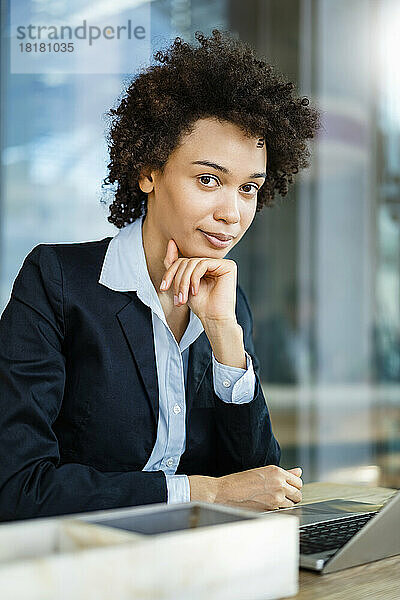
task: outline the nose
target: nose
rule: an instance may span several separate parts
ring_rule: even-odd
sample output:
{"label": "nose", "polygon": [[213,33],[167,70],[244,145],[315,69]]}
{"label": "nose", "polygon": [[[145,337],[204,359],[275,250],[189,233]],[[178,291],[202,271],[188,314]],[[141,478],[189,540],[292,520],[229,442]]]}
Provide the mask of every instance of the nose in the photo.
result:
{"label": "nose", "polygon": [[239,200],[238,196],[235,192],[231,192],[221,195],[220,201],[218,205],[214,211],[214,219],[218,221],[222,220],[223,221],[229,224],[233,224],[240,221]]}

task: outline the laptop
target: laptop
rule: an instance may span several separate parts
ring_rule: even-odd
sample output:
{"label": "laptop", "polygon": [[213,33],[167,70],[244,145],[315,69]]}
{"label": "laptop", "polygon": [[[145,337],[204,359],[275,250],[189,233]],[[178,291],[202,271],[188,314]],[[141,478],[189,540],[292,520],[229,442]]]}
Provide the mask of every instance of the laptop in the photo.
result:
{"label": "laptop", "polygon": [[[335,572],[340,570],[392,556],[400,553],[400,489],[388,500],[383,504],[374,504],[358,501],[336,499],[283,509],[277,509],[280,513],[285,512],[293,514],[299,518],[300,545],[300,568],[312,570],[322,574]],[[266,511],[265,515],[273,513],[278,511]]]}

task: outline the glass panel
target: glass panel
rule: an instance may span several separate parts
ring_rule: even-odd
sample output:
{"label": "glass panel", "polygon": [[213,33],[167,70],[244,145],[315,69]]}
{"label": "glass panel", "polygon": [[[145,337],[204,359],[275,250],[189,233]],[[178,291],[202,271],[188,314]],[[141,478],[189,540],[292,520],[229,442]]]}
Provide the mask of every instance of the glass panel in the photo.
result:
{"label": "glass panel", "polygon": [[313,161],[309,170],[301,173],[287,197],[271,209],[264,209],[256,218],[242,244],[231,252],[240,264],[239,277],[250,298],[254,319],[255,348],[261,363],[261,376],[275,431],[282,447],[282,467],[303,466],[303,481],[326,480],[400,487],[400,432],[399,219],[400,148],[399,135],[400,83],[396,58],[399,52],[398,30],[400,23],[399,4],[389,0],[378,3],[306,0],[301,2],[267,1],[259,9],[257,26],[246,17],[240,3],[230,3],[236,7],[232,27],[297,83],[299,90],[317,103],[323,112],[323,127],[312,149]]}

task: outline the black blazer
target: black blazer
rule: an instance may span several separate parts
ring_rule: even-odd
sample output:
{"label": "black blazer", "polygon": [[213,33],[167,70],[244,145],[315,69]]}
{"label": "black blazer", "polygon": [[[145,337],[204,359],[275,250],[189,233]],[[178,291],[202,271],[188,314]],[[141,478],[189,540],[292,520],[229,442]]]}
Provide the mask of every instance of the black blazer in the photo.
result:
{"label": "black blazer", "polygon": [[[156,442],[158,415],[158,385],[150,308],[142,303],[134,292],[114,291],[98,283],[104,257],[111,237],[91,242],[52,244],[39,244],[27,255],[14,283],[10,299],[0,319],[0,517],[2,521],[106,509],[167,501],[166,479],[162,471],[142,472]],[[244,292],[237,286],[236,319],[243,329],[245,348],[252,357],[256,378],[255,396],[248,404],[226,404],[215,395],[212,378],[211,347],[205,332],[190,346],[186,398],[186,448],[175,473],[219,476],[271,464],[280,465],[280,447],[272,432],[269,414],[259,380],[259,363],[254,353],[252,337],[252,317]]]}

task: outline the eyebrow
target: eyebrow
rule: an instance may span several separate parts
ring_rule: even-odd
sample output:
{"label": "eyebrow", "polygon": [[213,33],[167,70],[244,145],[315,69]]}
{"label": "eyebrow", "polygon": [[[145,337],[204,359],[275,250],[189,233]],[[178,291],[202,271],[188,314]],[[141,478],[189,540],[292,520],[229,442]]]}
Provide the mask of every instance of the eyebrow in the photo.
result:
{"label": "eyebrow", "polygon": [[[199,160],[197,161],[192,161],[191,165],[192,164],[197,164],[211,167],[215,169],[220,171],[225,174],[232,175],[231,171],[225,167],[216,163],[211,162],[206,160]],[[266,178],[266,172],[257,172],[249,175],[249,178]]]}

